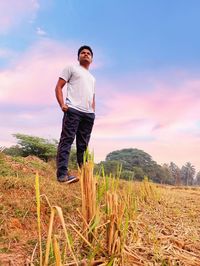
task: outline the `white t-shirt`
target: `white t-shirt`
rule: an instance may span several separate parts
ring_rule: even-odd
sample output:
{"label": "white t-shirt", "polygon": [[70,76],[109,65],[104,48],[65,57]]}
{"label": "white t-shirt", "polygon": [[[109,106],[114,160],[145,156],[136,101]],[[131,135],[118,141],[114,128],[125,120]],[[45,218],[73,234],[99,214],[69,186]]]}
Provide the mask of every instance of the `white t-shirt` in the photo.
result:
{"label": "white t-shirt", "polygon": [[64,79],[67,83],[67,90],[66,103],[68,106],[83,112],[90,113],[94,113],[94,111],[92,107],[93,99],[95,92],[95,79],[89,71],[80,65],[76,65],[72,66],[67,66],[62,72],[60,76],[60,78]]}

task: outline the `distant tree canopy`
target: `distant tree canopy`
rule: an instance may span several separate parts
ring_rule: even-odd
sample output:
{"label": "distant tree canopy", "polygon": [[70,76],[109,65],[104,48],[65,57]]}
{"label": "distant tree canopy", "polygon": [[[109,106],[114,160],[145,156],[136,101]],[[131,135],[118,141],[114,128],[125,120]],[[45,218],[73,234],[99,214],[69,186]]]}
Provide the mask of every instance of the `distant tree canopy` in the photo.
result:
{"label": "distant tree canopy", "polygon": [[110,153],[106,156],[106,161],[113,161],[111,160],[120,161],[118,162],[122,163],[123,169],[132,171],[133,166],[137,166],[142,168],[147,167],[154,164],[156,162],[152,161],[152,160],[151,156],[143,151],[138,149],[134,149],[130,148],[131,149],[125,149],[114,151]]}
{"label": "distant tree canopy", "polygon": [[18,142],[18,144],[5,149],[4,152],[5,153],[12,156],[21,156],[25,157],[31,155],[32,155],[36,156],[45,161],[47,161],[56,157],[57,145],[58,144],[57,140],[51,139],[53,140],[50,140],[34,136],[33,136],[22,134],[17,133],[12,135],[17,138]]}
{"label": "distant tree canopy", "polygon": [[101,162],[101,164],[103,164],[106,174],[111,173],[115,174],[116,165],[122,164],[122,169],[121,178],[128,179],[131,177],[133,179],[142,180],[146,174],[150,179],[151,179],[156,182],[162,182],[163,171],[162,167],[158,165],[155,161],[153,161],[150,155],[142,150],[130,148],[131,149],[125,149],[114,151],[108,154],[105,161]]}
{"label": "distant tree canopy", "polygon": [[172,161],[169,165],[165,164],[162,166],[153,161],[151,156],[147,153],[141,150],[137,149],[129,148],[131,149],[123,149],[114,151],[110,153],[106,156],[106,160],[100,163],[104,168],[106,174],[112,173],[115,177],[116,173],[117,165],[122,165],[122,169],[121,178],[125,179],[129,179],[142,180],[144,176],[148,176],[152,181],[159,183],[163,183],[173,185],[191,185],[200,183],[200,173],[195,180],[194,178],[195,174],[195,169],[193,165],[188,161],[181,169],[174,163]]}
{"label": "distant tree canopy", "polygon": [[[18,142],[17,145],[14,145],[9,148],[6,148],[2,151],[6,154],[12,156],[19,156],[26,157],[30,155],[32,156],[36,156],[41,159],[47,162],[48,161],[56,158],[57,151],[58,141],[54,139],[46,139],[35,136],[33,136],[22,134],[17,133],[12,135],[17,138]],[[69,169],[73,169],[77,168],[76,151],[76,150],[73,144],[72,146],[69,159]]]}

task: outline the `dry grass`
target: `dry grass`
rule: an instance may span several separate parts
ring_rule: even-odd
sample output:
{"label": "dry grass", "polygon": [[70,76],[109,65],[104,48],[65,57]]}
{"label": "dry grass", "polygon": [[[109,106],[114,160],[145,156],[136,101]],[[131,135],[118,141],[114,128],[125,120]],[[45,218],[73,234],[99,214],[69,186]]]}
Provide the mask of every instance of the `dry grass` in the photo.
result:
{"label": "dry grass", "polygon": [[[59,184],[51,177],[40,176],[40,207],[38,213],[40,212],[41,244],[44,265],[141,265],[158,266],[174,265],[195,266],[200,265],[200,211],[199,207],[200,189],[196,188],[186,189],[182,187],[159,186],[151,183],[146,180],[140,183],[122,181],[107,177],[101,178],[92,176],[92,169],[93,165],[89,162],[82,171],[81,182],[69,185]],[[38,238],[37,207],[35,198],[34,181],[32,177],[24,179],[17,177],[8,178],[2,177],[0,181],[0,265],[40,265]]]}
{"label": "dry grass", "polygon": [[198,204],[200,193],[194,196],[194,194],[183,190],[172,190],[166,187],[167,188],[156,188],[162,196],[160,200],[152,202],[150,200],[148,204],[141,204],[140,214],[132,226],[139,233],[132,243],[131,246],[131,250],[135,250],[137,254],[143,262],[144,265],[200,265],[200,257],[199,226],[200,224]]}
{"label": "dry grass", "polygon": [[81,174],[80,182],[81,184],[81,195],[82,201],[81,199],[82,208],[81,208],[83,224],[83,231],[86,239],[90,242],[92,242],[92,240],[96,233],[95,230],[95,226],[93,226],[95,223],[97,216],[97,212],[96,191],[96,178],[93,174],[93,162],[91,161],[86,163],[85,163],[82,169]]}

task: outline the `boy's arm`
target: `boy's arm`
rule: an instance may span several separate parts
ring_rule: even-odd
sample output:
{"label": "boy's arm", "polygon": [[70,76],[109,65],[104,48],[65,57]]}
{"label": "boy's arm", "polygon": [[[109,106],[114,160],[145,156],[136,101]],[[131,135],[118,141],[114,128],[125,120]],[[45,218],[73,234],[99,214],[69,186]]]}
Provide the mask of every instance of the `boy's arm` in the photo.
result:
{"label": "boy's arm", "polygon": [[63,92],[62,90],[66,83],[67,83],[64,79],[60,78],[59,79],[56,86],[55,91],[56,97],[59,104],[63,112],[66,112],[68,108],[68,107],[64,102],[63,96]]}

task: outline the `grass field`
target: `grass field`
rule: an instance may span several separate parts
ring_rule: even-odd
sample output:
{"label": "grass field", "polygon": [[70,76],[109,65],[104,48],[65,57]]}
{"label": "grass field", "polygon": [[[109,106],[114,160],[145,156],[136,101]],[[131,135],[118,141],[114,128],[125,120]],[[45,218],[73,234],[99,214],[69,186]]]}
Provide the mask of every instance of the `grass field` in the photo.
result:
{"label": "grass field", "polygon": [[[12,176],[0,176],[0,265],[40,265],[41,260],[43,265],[83,265],[171,265],[200,266],[200,260],[200,188],[176,187],[153,184],[146,180],[142,182],[122,181],[117,178],[92,176],[92,164],[87,164],[82,173],[80,182],[71,185],[59,184],[55,179],[54,168],[40,161],[36,158],[29,158],[14,163],[11,158],[6,158],[7,170],[11,171]],[[39,186],[35,182],[35,174],[37,170],[39,174]],[[38,226],[41,232],[41,243],[38,239]],[[39,201],[36,200],[36,190],[39,194]]]}

